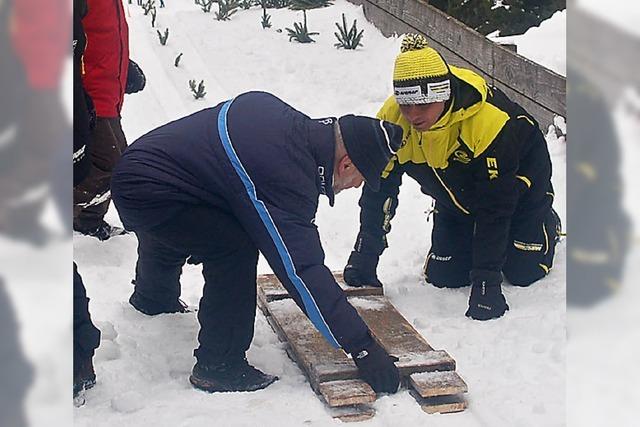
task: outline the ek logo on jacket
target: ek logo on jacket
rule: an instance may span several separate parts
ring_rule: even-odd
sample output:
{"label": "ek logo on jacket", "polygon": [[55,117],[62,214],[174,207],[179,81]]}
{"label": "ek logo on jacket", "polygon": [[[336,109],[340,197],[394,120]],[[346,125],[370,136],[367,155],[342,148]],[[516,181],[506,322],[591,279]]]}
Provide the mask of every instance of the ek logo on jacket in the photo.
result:
{"label": "ek logo on jacket", "polygon": [[487,160],[487,167],[489,176],[489,180],[492,180],[498,178],[498,168],[497,159],[492,157],[487,157],[486,162]]}

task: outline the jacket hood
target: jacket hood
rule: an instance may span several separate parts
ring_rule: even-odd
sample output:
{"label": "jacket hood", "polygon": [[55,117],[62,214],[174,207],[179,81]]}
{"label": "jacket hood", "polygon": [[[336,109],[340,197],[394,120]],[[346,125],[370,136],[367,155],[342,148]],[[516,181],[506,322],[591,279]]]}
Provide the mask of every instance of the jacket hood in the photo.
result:
{"label": "jacket hood", "polygon": [[451,73],[454,77],[452,87],[452,100],[446,113],[434,124],[430,130],[434,130],[445,126],[449,126],[475,115],[482,107],[485,103],[487,98],[488,90],[486,82],[482,77],[470,70],[458,68],[454,66],[450,66]]}

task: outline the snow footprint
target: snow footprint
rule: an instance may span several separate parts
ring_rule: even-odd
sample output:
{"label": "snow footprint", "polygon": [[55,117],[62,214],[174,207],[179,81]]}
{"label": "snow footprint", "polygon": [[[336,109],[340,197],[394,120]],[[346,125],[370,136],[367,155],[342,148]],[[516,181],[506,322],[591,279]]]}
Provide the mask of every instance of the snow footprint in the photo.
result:
{"label": "snow footprint", "polygon": [[141,409],[144,405],[144,397],[141,393],[134,391],[130,391],[122,394],[116,397],[111,400],[111,406],[114,411],[127,414],[135,412]]}
{"label": "snow footprint", "polygon": [[121,355],[120,346],[116,341],[118,334],[113,324],[107,321],[96,322],[96,325],[101,332],[101,340],[99,348],[96,351],[96,361],[110,361],[118,359]]}
{"label": "snow footprint", "polygon": [[101,331],[101,340],[114,341],[119,336],[112,322],[106,321],[96,321],[95,323],[97,328]]}

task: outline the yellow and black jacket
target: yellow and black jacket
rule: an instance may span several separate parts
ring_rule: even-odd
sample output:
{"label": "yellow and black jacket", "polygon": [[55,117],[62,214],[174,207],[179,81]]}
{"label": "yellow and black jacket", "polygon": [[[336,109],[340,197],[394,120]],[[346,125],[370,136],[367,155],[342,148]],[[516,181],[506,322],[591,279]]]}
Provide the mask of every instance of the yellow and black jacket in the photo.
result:
{"label": "yellow and black jacket", "polygon": [[489,87],[484,79],[472,71],[451,66],[452,82],[452,97],[445,105],[444,113],[427,132],[415,130],[402,115],[394,97],[388,98],[377,117],[400,125],[404,132],[403,144],[384,172],[380,191],[376,193],[365,186],[360,202],[361,210],[361,230],[355,246],[356,251],[379,255],[386,246],[386,235],[390,230],[390,219],[394,216],[402,177],[405,172],[419,183],[423,192],[436,200],[437,209],[443,209],[475,222],[473,249],[473,269],[500,271],[509,235],[510,221],[517,210],[541,209],[542,201],[551,194],[551,163],[544,138],[535,121],[522,107],[511,101],[497,88]]}

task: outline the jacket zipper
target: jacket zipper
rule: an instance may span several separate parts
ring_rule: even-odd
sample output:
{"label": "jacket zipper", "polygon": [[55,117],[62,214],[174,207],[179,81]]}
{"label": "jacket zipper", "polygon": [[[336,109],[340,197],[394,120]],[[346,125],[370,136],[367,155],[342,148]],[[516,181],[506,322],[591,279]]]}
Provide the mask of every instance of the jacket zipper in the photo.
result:
{"label": "jacket zipper", "polygon": [[118,79],[119,89],[120,89],[118,94],[119,98],[117,105],[117,112],[119,116],[122,105],[123,97],[122,79],[121,81],[122,71],[123,53],[122,30],[122,19],[121,15],[120,10],[121,5],[117,5],[120,0],[115,0],[114,3],[116,6],[116,10],[118,21],[118,26],[119,52],[119,56]]}
{"label": "jacket zipper", "polygon": [[434,167],[431,167],[435,175],[441,184],[447,192],[449,195],[454,204],[463,212],[468,215],[471,213],[467,210],[458,202],[453,193],[446,185],[439,175]]}

